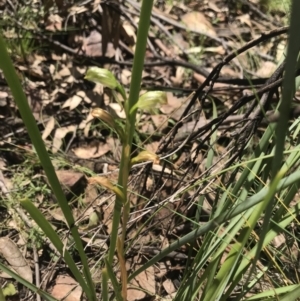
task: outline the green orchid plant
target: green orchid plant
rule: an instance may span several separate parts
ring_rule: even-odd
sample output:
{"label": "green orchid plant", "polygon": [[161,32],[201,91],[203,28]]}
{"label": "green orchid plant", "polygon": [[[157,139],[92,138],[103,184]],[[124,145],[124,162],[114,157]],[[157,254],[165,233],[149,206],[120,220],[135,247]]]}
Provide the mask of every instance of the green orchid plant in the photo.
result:
{"label": "green orchid plant", "polygon": [[[160,105],[167,103],[167,97],[165,92],[159,91],[155,91],[147,92],[142,95],[135,101],[131,101],[127,97],[124,89],[109,70],[95,67],[91,67],[86,74],[85,79],[98,83],[112,90],[114,98],[125,111],[126,118],[124,129],[116,122],[114,117],[108,112],[100,108],[93,109],[92,116],[101,120],[117,133],[122,144],[122,155],[119,172],[119,178],[117,186],[104,177],[93,177],[89,179],[89,183],[95,183],[103,187],[108,189],[116,195],[116,201],[114,209],[113,225],[110,242],[109,256],[106,262],[106,266],[103,273],[111,270],[112,260],[117,246],[117,253],[119,260],[122,285],[122,297],[125,301],[127,297],[127,273],[125,265],[124,248],[126,233],[126,226],[130,211],[130,202],[127,198],[127,192],[128,180],[130,169],[134,164],[149,161],[158,164],[159,160],[158,156],[147,151],[142,151],[136,156],[131,158],[130,154],[132,145],[133,132],[135,128],[136,114],[138,110],[151,112]],[[121,210],[122,212],[122,235],[118,238],[118,230],[121,220]],[[140,87],[140,84],[132,85],[130,89],[136,90],[134,96],[138,95],[139,90],[134,87]],[[120,93],[123,99],[119,101],[117,93]],[[111,284],[117,283],[116,279]],[[115,277],[109,274],[109,278]],[[108,285],[104,282],[104,286]]]}

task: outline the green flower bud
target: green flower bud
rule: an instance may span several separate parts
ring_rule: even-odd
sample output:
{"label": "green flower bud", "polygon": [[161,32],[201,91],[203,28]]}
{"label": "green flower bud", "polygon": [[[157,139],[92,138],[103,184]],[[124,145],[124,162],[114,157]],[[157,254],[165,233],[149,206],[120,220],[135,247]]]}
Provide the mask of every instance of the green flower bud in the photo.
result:
{"label": "green flower bud", "polygon": [[109,70],[101,68],[95,67],[90,67],[87,72],[85,78],[86,79],[95,83],[99,83],[106,87],[111,88],[109,89],[115,90],[118,86],[119,85],[118,82],[114,76]]}
{"label": "green flower bud", "polygon": [[158,105],[162,105],[167,103],[167,96],[165,92],[161,91],[151,91],[144,93],[139,99],[137,103],[133,106],[130,112],[131,114],[134,110],[139,109],[140,109],[151,112],[154,112],[154,108],[158,106]]}

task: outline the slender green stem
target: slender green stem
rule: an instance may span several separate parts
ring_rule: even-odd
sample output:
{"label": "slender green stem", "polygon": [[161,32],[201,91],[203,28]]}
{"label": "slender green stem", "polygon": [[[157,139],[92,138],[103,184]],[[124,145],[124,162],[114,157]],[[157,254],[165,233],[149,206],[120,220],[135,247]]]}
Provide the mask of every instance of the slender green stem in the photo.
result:
{"label": "slender green stem", "polygon": [[[125,139],[121,142],[123,143],[118,182],[119,187],[123,189],[124,198],[122,199],[117,195],[114,209],[112,229],[107,265],[111,265],[112,263],[116,248],[118,236],[118,230],[120,222],[121,212],[122,206],[124,206],[122,220],[122,234],[118,250],[119,250],[119,258],[124,255],[124,245],[126,234],[126,227],[130,210],[130,201],[127,197],[127,188],[130,169],[130,157],[136,119],[136,111],[130,114],[131,108],[138,102],[139,97],[141,81],[147,42],[148,30],[149,30],[151,13],[153,4],[153,0],[145,0],[142,2],[140,19],[137,36],[136,51],[135,51],[129,97],[125,104],[125,109],[127,117],[125,127]],[[124,298],[126,299],[127,285],[127,274],[125,266],[121,266],[122,276],[122,289]],[[125,260],[120,260],[120,265],[125,264]]]}
{"label": "slender green stem", "polygon": [[103,269],[102,270],[102,299],[103,301],[107,301],[109,300],[108,289],[107,291],[108,285],[107,286],[108,280],[108,273],[106,268],[105,268]]}
{"label": "slender green stem", "polygon": [[[124,231],[127,221],[130,208],[130,203],[127,199],[127,187],[129,172],[130,157],[132,141],[135,127],[136,114],[131,114],[127,116],[125,131],[126,138],[123,145],[118,184],[123,189],[125,197],[125,201],[117,197],[115,205],[114,212],[110,245],[108,261],[111,265],[116,247],[118,229],[120,221],[122,204],[124,205],[123,224]],[[140,91],[141,80],[144,63],[148,32],[150,24],[151,11],[153,4],[153,0],[144,0],[142,3],[139,26],[138,30],[136,48],[133,65],[131,85],[130,88],[129,98],[125,105],[126,112],[130,112],[130,108],[133,107],[138,100]]]}

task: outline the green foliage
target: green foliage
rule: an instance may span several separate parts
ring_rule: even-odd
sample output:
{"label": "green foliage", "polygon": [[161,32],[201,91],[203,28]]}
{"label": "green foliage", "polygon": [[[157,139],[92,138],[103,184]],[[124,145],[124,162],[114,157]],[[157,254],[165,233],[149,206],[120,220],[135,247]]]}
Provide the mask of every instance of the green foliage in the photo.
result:
{"label": "green foliage", "polygon": [[34,35],[31,30],[33,30],[36,28],[36,24],[42,17],[39,11],[32,8],[31,5],[17,5],[16,8],[15,15],[11,16],[5,15],[0,20],[0,27],[3,28],[3,33],[9,52],[12,56],[23,57],[32,54],[33,50],[37,47],[34,39]]}
{"label": "green foliage", "polygon": [[[126,115],[124,126],[120,126],[108,112],[97,111],[96,117],[101,119],[119,135],[123,147],[118,182],[116,186],[110,180],[97,177],[89,178],[90,182],[97,183],[111,190],[116,196],[109,250],[102,267],[102,300],[108,301],[109,281],[114,289],[114,294],[111,298],[126,301],[127,283],[141,273],[182,246],[188,246],[190,255],[181,283],[174,300],[183,301],[198,300],[205,301],[218,300],[227,301],[235,294],[235,300],[295,300],[299,297],[300,285],[283,281],[272,282],[272,287],[253,295],[248,294],[262,277],[273,271],[269,267],[276,267],[285,278],[284,271],[278,266],[279,254],[270,255],[270,244],[280,233],[291,234],[289,228],[292,223],[298,223],[296,217],[299,213],[300,207],[299,202],[293,202],[300,187],[300,171],[294,168],[300,164],[300,140],[298,136],[300,124],[298,119],[290,128],[288,124],[291,102],[295,90],[299,85],[299,79],[294,80],[295,70],[300,67],[299,57],[300,41],[299,36],[300,20],[298,16],[300,9],[300,2],[296,0],[292,1],[291,24],[283,84],[283,95],[278,108],[280,115],[278,125],[270,124],[253,150],[245,149],[244,156],[236,163],[225,169],[215,170],[208,175],[200,178],[191,185],[177,192],[173,197],[184,198],[184,194],[190,190],[210,186],[215,193],[213,207],[207,222],[201,222],[200,218],[206,195],[201,194],[194,200],[197,210],[195,216],[187,220],[193,224],[193,229],[188,233],[171,244],[127,277],[124,254],[125,250],[126,227],[130,210],[130,200],[128,200],[128,181],[131,165],[148,160],[158,163],[159,159],[156,155],[143,151],[131,159],[131,152],[136,123],[136,110],[149,109],[165,102],[165,95],[158,91],[141,96],[139,94],[150,18],[153,1],[144,0],[142,6],[129,97],[125,93],[124,89],[116,80],[112,73],[106,70],[93,68],[88,71],[87,79],[99,82],[113,90],[115,99],[124,108]],[[0,56],[4,58],[0,62],[0,66],[11,89],[42,165],[64,215],[73,238],[74,249],[68,249],[51,225],[40,211],[29,199],[37,192],[49,193],[46,187],[36,189],[33,182],[28,186],[31,192],[24,198],[18,200],[39,226],[39,230],[33,229],[30,234],[30,239],[40,247],[43,235],[47,236],[63,258],[84,291],[89,301],[97,301],[95,286],[92,280],[89,267],[72,213],[54,171],[51,161],[42,141],[18,78],[6,50],[5,44],[0,37]],[[0,263],[0,268],[21,283],[40,295],[46,300],[54,300],[51,296],[29,283]],[[217,150],[215,146],[217,136],[216,131],[211,137],[205,168],[209,170],[213,167]],[[121,284],[117,279],[113,263],[116,253],[118,257],[121,279]],[[270,264],[264,266],[260,271],[257,267],[261,254],[267,256]],[[71,253],[78,252],[83,268],[83,272],[78,268]],[[91,227],[98,222],[98,216],[94,215],[89,222]],[[224,175],[234,176],[229,183],[222,180]],[[217,117],[217,107],[213,102],[213,118]],[[117,92],[121,93],[122,102],[118,100]],[[123,233],[118,236],[120,225]]]}

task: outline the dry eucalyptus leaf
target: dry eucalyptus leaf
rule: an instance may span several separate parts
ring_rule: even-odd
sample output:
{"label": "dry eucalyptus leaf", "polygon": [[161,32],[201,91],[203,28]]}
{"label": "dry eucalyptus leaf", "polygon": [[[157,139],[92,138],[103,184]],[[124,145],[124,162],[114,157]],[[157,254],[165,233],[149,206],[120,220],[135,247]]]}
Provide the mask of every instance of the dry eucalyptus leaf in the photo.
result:
{"label": "dry eucalyptus leaf", "polygon": [[109,103],[109,105],[117,115],[120,118],[125,119],[126,117],[125,111],[123,107],[122,107],[117,103]]}
{"label": "dry eucalyptus leaf", "polygon": [[62,211],[60,207],[55,207],[52,209],[48,210],[49,214],[56,220],[58,221],[62,221],[67,224],[66,220]]}
{"label": "dry eucalyptus leaf", "polygon": [[168,271],[168,267],[167,269],[166,263],[162,262],[158,262],[154,267],[155,271],[155,276],[160,279],[164,277],[167,273]]}
{"label": "dry eucalyptus leaf", "polygon": [[63,186],[69,188],[67,189],[72,189],[84,176],[82,173],[74,171],[75,170],[57,170],[56,172],[57,178],[58,176],[59,181],[62,185]]}
{"label": "dry eucalyptus leaf", "polygon": [[161,106],[160,108],[161,112],[167,115],[171,114],[173,111],[177,109],[181,106],[182,100],[181,98],[177,98],[173,93],[169,92],[167,93],[168,103]]}
{"label": "dry eucalyptus leaf", "polygon": [[55,14],[56,15],[50,15],[48,18],[46,25],[46,30],[53,31],[51,32],[61,31],[62,27],[62,20],[63,20],[59,15]]}
{"label": "dry eucalyptus leaf", "polygon": [[154,124],[157,129],[161,130],[165,129],[168,125],[168,117],[166,115],[160,114],[158,115],[152,115],[150,116]]}
{"label": "dry eucalyptus leaf", "polygon": [[77,127],[78,126],[72,125],[70,126],[64,127],[56,129],[54,136],[52,148],[52,152],[55,153],[59,150],[62,145],[62,140],[69,132],[73,132],[76,131]]}
{"label": "dry eucalyptus leaf", "polygon": [[113,155],[113,158],[118,161],[121,159],[122,146],[120,140],[112,137],[108,137],[106,141],[109,146],[110,149]]}
{"label": "dry eucalyptus leaf", "polygon": [[72,110],[76,108],[86,97],[86,93],[83,91],[79,91],[65,102],[62,107],[63,108],[69,107],[70,110]]}
{"label": "dry eucalyptus leaf", "polygon": [[274,71],[275,71],[277,67],[276,64],[270,61],[264,61],[261,65],[259,69],[258,69],[256,73],[258,77],[264,78],[264,77],[266,78],[272,75]]}
{"label": "dry eucalyptus leaf", "polygon": [[[156,286],[154,274],[154,270],[153,266],[150,267],[142,272],[129,283],[127,291],[127,301],[134,301],[142,299],[146,297],[146,295],[145,290],[148,294],[152,295],[155,295],[156,291],[155,286]],[[142,265],[136,265],[135,268],[137,269]],[[135,259],[137,262],[136,258]]]}
{"label": "dry eucalyptus leaf", "polygon": [[103,208],[103,223],[107,228],[107,232],[110,236],[112,228],[112,218],[114,207],[114,203],[111,202],[108,204],[103,205],[102,210]]}
{"label": "dry eucalyptus leaf", "polygon": [[51,293],[52,297],[53,297],[60,300],[62,299],[65,301],[81,301],[82,289],[74,279],[69,276],[61,276],[61,275],[57,277],[56,282],[53,288]]}
{"label": "dry eucalyptus leaf", "polygon": [[52,118],[51,116],[47,123],[44,131],[42,137],[43,140],[46,140],[48,136],[49,136],[54,128],[55,124],[55,119],[52,115]]}
{"label": "dry eucalyptus leaf", "polygon": [[148,152],[156,153],[156,152],[158,149],[160,143],[157,141],[155,141],[151,143],[146,145],[145,146],[145,150],[150,151]]}
{"label": "dry eucalyptus leaf", "polygon": [[181,17],[181,21],[186,25],[187,29],[192,30],[201,31],[215,37],[217,37],[217,35],[213,27],[209,21],[208,21],[203,13],[199,12],[190,12],[185,14]]}
{"label": "dry eucalyptus leaf", "polygon": [[102,156],[111,150],[109,145],[105,143],[100,143],[96,146],[87,146],[79,147],[75,149],[72,150],[76,156],[82,159],[87,159],[98,158]]}
{"label": "dry eucalyptus leaf", "polygon": [[85,193],[84,202],[86,204],[90,204],[94,202],[98,197],[99,193],[98,194],[98,190],[96,186],[89,183],[85,189]]}
{"label": "dry eucalyptus leaf", "polygon": [[131,81],[131,77],[132,73],[131,71],[127,69],[123,69],[121,73],[121,84],[125,86],[128,85],[129,85],[130,81]]}
{"label": "dry eucalyptus leaf", "polygon": [[163,286],[167,293],[170,295],[176,291],[176,289],[172,281],[170,280],[172,279],[168,279],[163,282]]}
{"label": "dry eucalyptus leaf", "polygon": [[1,255],[18,274],[23,278],[29,282],[32,283],[33,279],[33,277],[31,269],[24,258],[17,245],[11,240],[7,237],[1,237],[0,240],[0,253]]}
{"label": "dry eucalyptus leaf", "polygon": [[183,67],[180,66],[176,68],[176,73],[174,78],[172,75],[171,79],[174,84],[175,85],[179,86],[182,85],[183,81],[183,78],[185,70]]}
{"label": "dry eucalyptus leaf", "polygon": [[122,32],[123,35],[125,39],[129,45],[133,45],[136,41],[136,31],[132,25],[127,21],[124,21],[121,28]]}
{"label": "dry eucalyptus leaf", "polygon": [[71,75],[71,73],[69,68],[65,66],[66,67],[64,67],[57,73],[62,77],[67,77]]}

